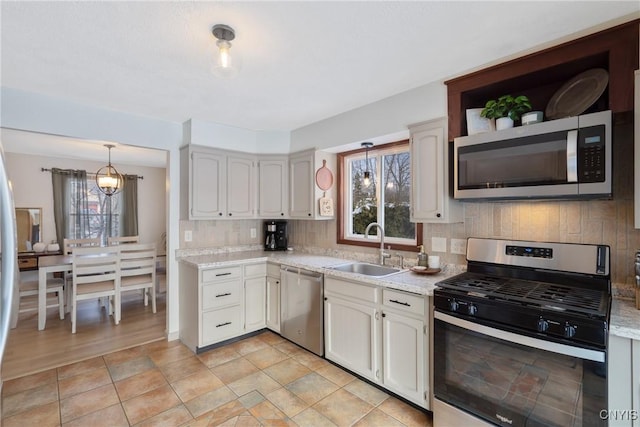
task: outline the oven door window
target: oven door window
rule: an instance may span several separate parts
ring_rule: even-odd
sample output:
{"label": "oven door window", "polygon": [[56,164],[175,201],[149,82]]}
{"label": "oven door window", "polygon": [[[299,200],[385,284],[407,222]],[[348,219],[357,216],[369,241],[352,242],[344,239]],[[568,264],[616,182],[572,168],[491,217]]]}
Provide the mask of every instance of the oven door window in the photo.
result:
{"label": "oven door window", "polygon": [[543,135],[528,137],[513,140],[458,147],[458,189],[496,188],[567,184],[567,165],[568,161],[567,148],[567,131]]}
{"label": "oven door window", "polygon": [[437,398],[497,425],[530,426],[599,426],[607,424],[600,417],[600,410],[607,409],[606,390],[606,366],[604,361],[598,362],[539,349],[534,346],[522,345],[477,332],[436,319],[434,332],[434,390]]}

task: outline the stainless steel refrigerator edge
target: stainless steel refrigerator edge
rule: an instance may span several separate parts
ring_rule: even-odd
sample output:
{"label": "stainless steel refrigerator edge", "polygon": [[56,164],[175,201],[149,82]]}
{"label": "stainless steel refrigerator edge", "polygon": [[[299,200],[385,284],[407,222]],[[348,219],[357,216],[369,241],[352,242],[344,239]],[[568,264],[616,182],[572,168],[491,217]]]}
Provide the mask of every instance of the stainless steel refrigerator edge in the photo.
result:
{"label": "stainless steel refrigerator edge", "polygon": [[0,392],[2,388],[1,366],[10,327],[12,320],[12,309],[17,292],[15,291],[17,274],[17,254],[16,239],[15,212],[11,186],[6,172],[4,152],[0,141],[0,252],[1,256],[0,269]]}
{"label": "stainless steel refrigerator edge", "polygon": [[324,352],[323,323],[323,274],[296,268],[283,266],[281,270],[281,335],[291,341],[316,354],[322,356]]}

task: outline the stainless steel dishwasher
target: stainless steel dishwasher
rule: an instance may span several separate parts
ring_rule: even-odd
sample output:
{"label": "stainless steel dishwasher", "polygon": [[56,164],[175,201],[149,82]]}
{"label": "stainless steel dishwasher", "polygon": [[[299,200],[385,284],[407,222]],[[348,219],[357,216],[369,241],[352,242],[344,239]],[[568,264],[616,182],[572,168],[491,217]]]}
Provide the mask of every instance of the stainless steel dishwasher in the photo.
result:
{"label": "stainless steel dishwasher", "polygon": [[281,335],[293,342],[318,355],[322,356],[324,352],[323,313],[323,274],[293,267],[281,266]]}

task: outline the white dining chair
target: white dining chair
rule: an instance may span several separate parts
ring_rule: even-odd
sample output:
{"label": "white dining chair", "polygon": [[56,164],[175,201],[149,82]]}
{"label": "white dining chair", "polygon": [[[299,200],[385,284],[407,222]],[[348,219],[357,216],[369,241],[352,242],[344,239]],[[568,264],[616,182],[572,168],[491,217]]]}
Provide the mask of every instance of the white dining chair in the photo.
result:
{"label": "white dining chair", "polygon": [[[47,279],[46,288],[46,294],[53,294],[57,293],[57,304],[48,304],[46,308],[58,307],[59,311],[59,316],[61,320],[64,319],[64,312],[65,314],[64,306],[65,302],[64,295],[64,279],[51,277]],[[20,280],[19,285],[19,298],[22,303],[22,298],[35,295],[37,297],[39,293],[39,284],[38,280]],[[37,303],[33,308],[20,308],[18,312],[38,311]]]}
{"label": "white dining chair", "polygon": [[[107,308],[109,313],[113,312],[114,321],[116,325],[120,323],[120,258],[118,249],[114,247],[77,247],[72,250],[72,284],[71,313],[72,333],[76,333],[78,301],[107,297]],[[113,298],[113,311],[110,305]]]}
{"label": "white dining chair", "polygon": [[67,255],[71,254],[73,249],[77,247],[89,247],[100,246],[101,242],[99,238],[70,239],[66,238],[63,241],[63,254]]}
{"label": "white dining chair", "polygon": [[108,237],[107,240],[107,245],[111,246],[113,245],[128,244],[139,243],[139,236],[135,235],[136,236],[126,236]]}
{"label": "white dining chair", "polygon": [[156,257],[157,253],[155,243],[145,243],[143,244],[128,244],[119,246],[120,256],[120,270],[121,280],[120,293],[136,290],[143,290],[144,305],[148,306],[148,299],[151,298],[152,312],[156,314]]}
{"label": "white dining chair", "polygon": [[[101,245],[101,241],[100,238],[94,238],[72,239],[64,238],[62,251],[63,255],[70,255],[74,248],[81,247],[97,247]],[[70,288],[71,284],[71,271],[65,273],[65,282],[67,289],[67,299],[66,303],[69,307],[71,303],[71,293],[68,288]]]}

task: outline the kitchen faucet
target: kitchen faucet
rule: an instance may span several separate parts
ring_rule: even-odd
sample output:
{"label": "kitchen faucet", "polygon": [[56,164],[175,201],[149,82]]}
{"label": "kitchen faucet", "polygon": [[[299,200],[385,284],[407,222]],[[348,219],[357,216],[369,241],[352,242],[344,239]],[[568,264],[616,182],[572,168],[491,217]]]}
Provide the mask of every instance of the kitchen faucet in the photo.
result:
{"label": "kitchen faucet", "polygon": [[390,258],[390,254],[384,252],[384,231],[383,227],[379,224],[375,222],[369,224],[366,228],[364,233],[366,238],[368,239],[370,229],[374,226],[378,227],[380,231],[380,265],[384,265],[384,262],[385,258]]}

